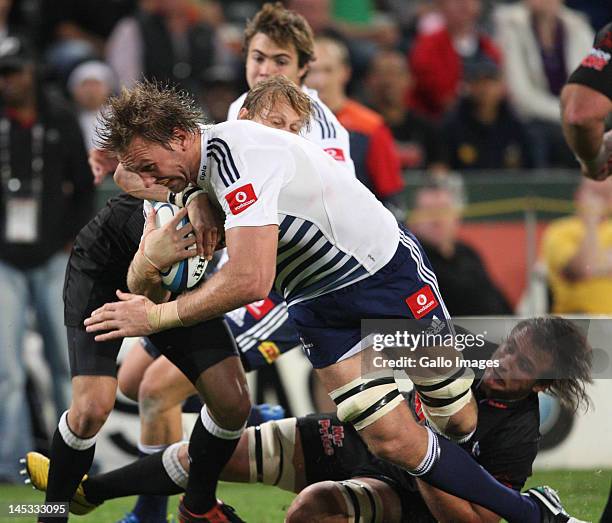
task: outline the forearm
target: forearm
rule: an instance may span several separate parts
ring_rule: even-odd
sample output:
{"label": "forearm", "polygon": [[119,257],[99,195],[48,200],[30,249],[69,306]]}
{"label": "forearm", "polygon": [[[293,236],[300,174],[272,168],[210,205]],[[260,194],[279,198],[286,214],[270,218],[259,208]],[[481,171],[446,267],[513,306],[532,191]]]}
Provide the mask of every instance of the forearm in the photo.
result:
{"label": "forearm", "polygon": [[462,499],[441,491],[427,484],[419,479],[417,479],[418,488],[425,502],[433,516],[441,523],[498,523],[501,518],[495,514],[479,506]]}
{"label": "forearm", "polygon": [[262,286],[256,284],[256,277],[251,273],[235,269],[230,261],[218,272],[197,289],[191,292],[181,295],[178,300],[178,314],[183,324],[187,326],[201,322],[228,312],[246,304],[265,298],[271,289],[264,290]]}
{"label": "forearm", "polygon": [[145,296],[155,303],[160,303],[165,302],[168,298],[170,293],[161,286],[161,276],[159,272],[151,263],[147,261],[140,249],[134,257],[128,270],[127,283],[131,293]]}
{"label": "forearm", "polygon": [[596,159],[599,154],[603,144],[603,136],[605,129],[604,120],[586,120],[578,122],[573,122],[564,118],[563,121],[563,131],[568,144],[577,157],[586,162]]}

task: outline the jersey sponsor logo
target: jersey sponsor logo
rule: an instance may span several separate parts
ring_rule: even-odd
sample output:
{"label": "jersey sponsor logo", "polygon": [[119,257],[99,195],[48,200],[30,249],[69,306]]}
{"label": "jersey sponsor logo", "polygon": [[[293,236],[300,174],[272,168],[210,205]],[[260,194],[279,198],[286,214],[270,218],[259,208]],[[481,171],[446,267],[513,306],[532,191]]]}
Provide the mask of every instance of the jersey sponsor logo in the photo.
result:
{"label": "jersey sponsor logo", "polygon": [[340,148],[326,148],[323,150],[331,156],[331,157],[337,161],[345,161],[344,151]]}
{"label": "jersey sponsor logo", "polygon": [[334,447],[343,447],[343,442],[345,435],[343,425],[332,425],[330,418],[318,420],[320,438],[325,454],[329,456],[334,455],[335,452]]}
{"label": "jersey sponsor logo", "polygon": [[415,319],[419,319],[427,315],[427,314],[438,306],[438,302],[433,293],[430,286],[427,284],[419,290],[408,297],[405,300]]}
{"label": "jersey sponsor logo", "polygon": [[597,71],[602,71],[610,61],[612,55],[602,50],[593,48],[586,57],[582,60],[581,65],[585,67],[593,69]]}
{"label": "jersey sponsor logo", "polygon": [[258,349],[263,356],[265,360],[268,364],[271,364],[280,356],[281,352],[277,344],[271,341],[264,341],[258,345]]}
{"label": "jersey sponsor logo", "polygon": [[260,300],[247,305],[246,304],[246,308],[253,317],[258,320],[262,318],[266,315],[272,310],[274,306],[274,302],[268,298],[263,299],[265,300]]}
{"label": "jersey sponsor logo", "polygon": [[248,184],[234,190],[225,196],[227,202],[233,215],[238,215],[257,201],[257,197],[253,188],[252,184]]}

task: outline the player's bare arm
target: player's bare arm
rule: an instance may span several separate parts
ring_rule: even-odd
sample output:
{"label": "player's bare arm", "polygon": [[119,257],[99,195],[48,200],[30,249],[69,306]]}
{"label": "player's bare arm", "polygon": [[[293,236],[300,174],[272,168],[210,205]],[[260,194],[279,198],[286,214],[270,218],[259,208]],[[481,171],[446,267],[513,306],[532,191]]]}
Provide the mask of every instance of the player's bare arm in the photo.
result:
{"label": "player's bare arm", "polygon": [[179,326],[187,326],[212,318],[243,305],[266,297],[270,290],[274,279],[278,229],[275,224],[257,227],[237,227],[226,231],[226,238],[229,260],[222,269],[200,287],[172,302],[156,305],[150,300],[142,296],[118,292],[117,294],[121,301],[107,304],[93,312],[85,322],[87,332],[111,331],[96,336],[97,342],[129,336],[145,335]]}
{"label": "player's bare arm", "polygon": [[564,87],[561,97],[563,128],[567,142],[581,163],[583,174],[589,178],[598,179],[606,178],[611,172],[608,164],[612,148],[606,144],[606,138],[604,134],[606,117],[612,110],[612,102],[608,97],[589,87],[578,84],[569,84]]}
{"label": "player's bare arm", "polygon": [[194,237],[189,235],[193,228],[190,223],[178,229],[176,229],[181,220],[188,212],[183,209],[171,220],[158,230],[155,225],[155,214],[153,210],[148,214],[145,230],[139,248],[129,268],[127,278],[128,288],[135,294],[146,296],[157,304],[167,300],[169,293],[161,287],[160,271],[172,265],[178,261],[185,259],[193,255]]}
{"label": "player's bare arm", "polygon": [[498,523],[501,518],[492,512],[480,506],[444,492],[418,479],[416,480],[421,494],[433,516],[441,523]]}

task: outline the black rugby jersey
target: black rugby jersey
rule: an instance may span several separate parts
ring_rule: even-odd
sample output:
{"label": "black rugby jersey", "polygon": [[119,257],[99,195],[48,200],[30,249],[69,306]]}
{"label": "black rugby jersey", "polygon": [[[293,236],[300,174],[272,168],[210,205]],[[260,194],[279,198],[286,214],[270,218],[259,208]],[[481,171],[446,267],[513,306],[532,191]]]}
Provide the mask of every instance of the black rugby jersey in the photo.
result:
{"label": "black rugby jersey", "polygon": [[65,313],[65,325],[78,326],[96,308],[109,301],[114,301],[116,289],[127,290],[126,277],[130,263],[137,250],[144,227],[143,201],[123,193],[107,201],[106,205],[78,234],[73,247],[67,269],[64,291]]}
{"label": "black rugby jersey", "polygon": [[569,76],[568,83],[582,84],[595,90],[612,99],[612,22],[598,32],[592,48],[575,71]]}

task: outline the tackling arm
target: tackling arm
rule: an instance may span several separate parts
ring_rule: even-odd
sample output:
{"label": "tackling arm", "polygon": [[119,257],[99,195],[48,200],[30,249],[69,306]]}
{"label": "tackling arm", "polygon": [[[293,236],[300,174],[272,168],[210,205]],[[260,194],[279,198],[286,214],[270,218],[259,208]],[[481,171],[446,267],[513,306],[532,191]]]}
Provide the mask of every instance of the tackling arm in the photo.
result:
{"label": "tackling arm", "polygon": [[183,295],[177,300],[179,317],[184,325],[191,325],[219,315],[245,304],[265,298],[271,290],[276,270],[276,253],[278,237],[278,225],[273,225],[248,227],[235,227],[226,231],[226,238],[229,260],[214,276],[198,289]]}

